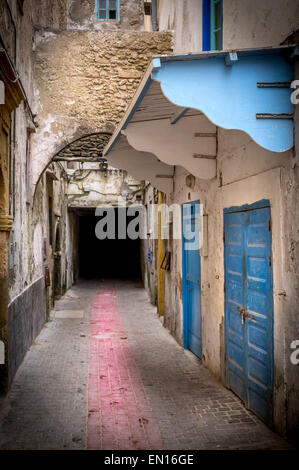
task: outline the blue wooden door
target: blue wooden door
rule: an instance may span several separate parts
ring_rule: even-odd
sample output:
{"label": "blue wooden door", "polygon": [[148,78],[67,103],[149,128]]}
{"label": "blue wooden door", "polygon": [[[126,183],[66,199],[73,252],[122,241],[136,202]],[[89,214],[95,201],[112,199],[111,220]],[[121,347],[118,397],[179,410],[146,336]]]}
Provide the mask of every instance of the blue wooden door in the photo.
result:
{"label": "blue wooden door", "polygon": [[224,220],[225,252],[225,295],[226,337],[226,369],[227,385],[243,400],[247,407],[253,411],[268,424],[272,424],[273,365],[273,303],[271,213],[268,201],[262,201],[254,205],[244,208],[225,210]]}
{"label": "blue wooden door", "polygon": [[199,246],[199,227],[198,223],[200,214],[200,207],[199,200],[195,202],[189,203],[183,205],[183,293],[184,315],[184,347],[189,349],[201,359],[202,355],[201,317],[201,270]]}

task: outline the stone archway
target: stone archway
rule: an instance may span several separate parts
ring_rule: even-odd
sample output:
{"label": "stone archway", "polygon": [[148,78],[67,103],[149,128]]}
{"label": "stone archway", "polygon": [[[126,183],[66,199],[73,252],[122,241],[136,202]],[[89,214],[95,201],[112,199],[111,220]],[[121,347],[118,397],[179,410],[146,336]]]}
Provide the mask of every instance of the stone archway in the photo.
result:
{"label": "stone archway", "polygon": [[39,175],[34,182],[33,205],[33,209],[35,197],[39,183],[46,171],[52,163],[64,161],[65,162],[83,162],[94,161],[92,162],[102,161],[103,150],[111,137],[114,127],[107,124],[104,129],[98,132],[82,136],[65,145],[56,152],[45,164]]}
{"label": "stone archway", "polygon": [[103,150],[108,142],[111,136],[111,132],[103,131],[92,134],[86,135],[75,140],[66,146],[55,155],[52,159],[52,161],[65,161],[69,162],[100,161],[103,157]]}

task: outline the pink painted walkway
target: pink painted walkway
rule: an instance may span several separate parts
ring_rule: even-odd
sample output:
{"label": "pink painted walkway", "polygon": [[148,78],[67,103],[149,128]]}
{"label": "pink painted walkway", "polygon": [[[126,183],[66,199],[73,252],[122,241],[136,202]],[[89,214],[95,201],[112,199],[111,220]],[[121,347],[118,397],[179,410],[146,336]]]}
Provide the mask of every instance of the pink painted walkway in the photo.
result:
{"label": "pink painted walkway", "polygon": [[163,449],[163,443],[158,426],[148,401],[135,361],[131,352],[125,332],[118,314],[116,289],[105,284],[96,295],[91,312],[90,329],[89,373],[88,398],[87,449],[93,449],[125,450],[152,449]]}

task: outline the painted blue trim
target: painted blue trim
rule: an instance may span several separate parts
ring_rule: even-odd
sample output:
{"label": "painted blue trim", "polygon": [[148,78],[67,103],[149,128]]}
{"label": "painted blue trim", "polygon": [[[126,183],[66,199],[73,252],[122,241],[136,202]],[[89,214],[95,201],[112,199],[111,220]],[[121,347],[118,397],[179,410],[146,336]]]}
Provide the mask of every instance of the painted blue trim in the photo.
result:
{"label": "painted blue trim", "polygon": [[203,39],[202,37],[203,44],[202,49],[203,47],[203,51],[209,51],[210,49],[210,14],[211,16],[210,7],[210,0],[203,0],[203,6],[202,21],[202,25]]}
{"label": "painted blue trim", "polygon": [[152,62],[153,64],[153,70],[155,70],[161,68],[161,60],[158,56],[157,58],[153,58]]}
{"label": "painted blue trim", "polygon": [[220,47],[222,51],[223,48],[223,0],[221,0],[221,30]]}
{"label": "painted blue trim", "polygon": [[227,208],[224,209],[224,213],[241,212],[254,209],[262,208],[271,207],[270,202],[268,199],[264,199],[262,200],[261,200],[251,204],[247,204],[240,206],[234,206]]}
{"label": "painted blue trim", "polygon": [[174,125],[175,124],[188,112],[190,108],[185,108],[172,122],[171,120],[171,125]]}
{"label": "painted blue trim", "polygon": [[237,53],[233,52],[228,52],[225,58],[225,62],[226,66],[231,66],[235,64],[238,60],[238,56]]}
{"label": "painted blue trim", "polygon": [[294,133],[292,119],[257,119],[257,114],[261,113],[278,114],[293,114],[293,106],[290,99],[292,90],[288,88],[257,88],[257,82],[291,82],[293,78],[293,66],[283,51],[278,53],[252,54],[238,54],[238,61],[231,67],[227,67],[225,63],[226,53],[201,56],[200,60],[178,60],[174,59],[163,62],[160,69],[153,71],[152,78],[160,82],[163,93],[169,101],[180,107],[197,109],[204,113],[211,122],[220,127],[227,129],[244,131],[258,144],[268,150],[276,152],[284,152],[293,147]]}
{"label": "painted blue trim", "polygon": [[106,0],[106,19],[100,18],[100,0],[97,0],[97,1],[96,17],[98,21],[107,22],[105,21],[114,22],[119,21],[120,17],[119,12],[119,0],[116,0],[116,19],[110,19],[109,16],[109,0]]}
{"label": "painted blue trim", "polygon": [[[203,4],[202,13],[202,47],[203,51],[211,51],[211,12],[212,14],[211,4],[214,0],[203,0],[202,6]],[[223,49],[223,2],[224,1],[220,0],[221,16],[221,22],[220,27],[221,31],[220,40],[220,48]]]}

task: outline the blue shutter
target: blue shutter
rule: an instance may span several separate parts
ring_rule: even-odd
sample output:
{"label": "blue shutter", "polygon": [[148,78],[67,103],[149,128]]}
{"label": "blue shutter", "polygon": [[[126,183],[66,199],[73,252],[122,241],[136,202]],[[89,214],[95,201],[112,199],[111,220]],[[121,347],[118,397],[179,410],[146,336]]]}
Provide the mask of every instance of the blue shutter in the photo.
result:
{"label": "blue shutter", "polygon": [[203,20],[202,24],[203,38],[203,50],[205,51],[222,49],[222,33],[223,15],[222,0],[203,0],[203,15],[202,13]]}

